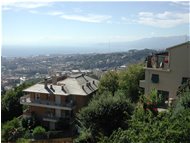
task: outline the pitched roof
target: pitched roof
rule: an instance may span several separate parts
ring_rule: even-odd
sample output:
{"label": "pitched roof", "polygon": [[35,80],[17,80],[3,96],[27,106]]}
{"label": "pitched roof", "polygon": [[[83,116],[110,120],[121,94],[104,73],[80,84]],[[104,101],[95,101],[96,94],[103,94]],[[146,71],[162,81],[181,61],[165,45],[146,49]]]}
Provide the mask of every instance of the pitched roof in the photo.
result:
{"label": "pitched roof", "polygon": [[36,84],[22,91],[26,92],[41,93],[48,94],[63,95],[67,96],[69,94],[67,93],[63,90],[62,91],[62,87],[61,86],[53,85],[52,86],[52,90],[50,86],[51,85],[47,85],[47,88],[45,88],[44,84]]}
{"label": "pitched roof", "polygon": [[[81,95],[85,96],[90,94],[98,89],[98,83],[99,81],[92,78],[84,75],[82,74],[76,74],[78,75],[73,75],[63,80],[57,82],[57,85],[52,85],[48,84],[46,89],[44,85],[45,84],[36,84],[22,91],[27,92],[41,93],[50,94],[61,95],[65,96],[70,95]],[[50,87],[51,85],[52,87],[52,88]]]}

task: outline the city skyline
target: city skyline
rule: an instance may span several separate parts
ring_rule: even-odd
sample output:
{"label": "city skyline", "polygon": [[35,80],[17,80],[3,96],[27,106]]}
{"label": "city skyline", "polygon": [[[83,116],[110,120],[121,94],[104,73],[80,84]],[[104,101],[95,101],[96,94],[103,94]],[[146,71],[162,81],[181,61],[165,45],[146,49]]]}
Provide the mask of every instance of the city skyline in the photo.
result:
{"label": "city skyline", "polygon": [[146,2],[141,1],[129,2],[126,1],[122,2],[64,2],[57,1],[39,2],[32,1],[26,3],[22,2],[9,3],[4,2],[2,8],[2,45],[5,46],[75,46],[89,46],[94,44],[112,42],[125,42],[137,40],[145,38],[156,37],[165,37],[172,36],[189,35],[189,1],[179,2],[150,1]]}

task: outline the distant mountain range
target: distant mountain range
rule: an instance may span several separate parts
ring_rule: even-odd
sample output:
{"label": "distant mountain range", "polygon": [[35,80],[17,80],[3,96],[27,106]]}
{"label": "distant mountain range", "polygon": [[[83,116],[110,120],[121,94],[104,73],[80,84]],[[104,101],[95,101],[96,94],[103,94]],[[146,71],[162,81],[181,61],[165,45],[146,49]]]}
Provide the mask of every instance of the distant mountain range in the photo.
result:
{"label": "distant mountain range", "polygon": [[168,37],[158,37],[146,38],[134,41],[126,42],[125,42],[106,43],[102,43],[97,46],[102,47],[100,46],[108,48],[107,49],[107,51],[124,51],[132,49],[136,49],[140,50],[143,49],[147,49],[162,50],[172,46],[180,44],[186,42],[190,40],[190,37],[188,36],[172,36]]}
{"label": "distant mountain range", "polygon": [[13,57],[32,56],[38,55],[57,54],[71,54],[98,53],[103,53],[118,52],[127,51],[133,49],[141,50],[142,49],[147,49],[162,50],[169,47],[186,42],[190,40],[190,36],[172,36],[168,37],[158,37],[146,38],[134,41],[126,42],[116,42],[102,43],[96,44],[86,47],[59,47],[38,47],[24,46],[20,47],[16,46],[2,46],[2,56]]}

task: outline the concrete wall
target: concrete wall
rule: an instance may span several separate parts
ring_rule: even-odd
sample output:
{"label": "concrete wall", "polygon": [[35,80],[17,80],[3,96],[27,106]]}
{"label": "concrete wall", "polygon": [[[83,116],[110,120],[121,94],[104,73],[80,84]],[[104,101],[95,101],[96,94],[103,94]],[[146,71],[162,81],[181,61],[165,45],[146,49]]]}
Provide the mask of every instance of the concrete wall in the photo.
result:
{"label": "concrete wall", "polygon": [[[145,94],[149,94],[151,90],[151,89],[155,88],[158,90],[168,91],[169,93],[169,97],[172,98],[176,98],[176,93],[178,88],[181,84],[182,78],[185,77],[190,77],[190,49],[189,45],[185,44],[178,47],[170,48],[168,49],[169,55],[169,69],[167,70],[165,70],[157,68],[158,69],[150,68],[146,68],[145,71]],[[151,78],[152,74],[158,74],[159,76],[159,83],[152,83]]]}

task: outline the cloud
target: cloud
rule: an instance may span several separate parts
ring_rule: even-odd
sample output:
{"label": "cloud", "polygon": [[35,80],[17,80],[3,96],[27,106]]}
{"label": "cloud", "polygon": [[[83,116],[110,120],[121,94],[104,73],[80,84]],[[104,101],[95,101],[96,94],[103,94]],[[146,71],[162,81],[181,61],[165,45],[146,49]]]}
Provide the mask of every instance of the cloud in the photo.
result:
{"label": "cloud", "polygon": [[162,13],[157,13],[157,14],[150,12],[140,12],[138,15],[138,17],[136,21],[137,23],[151,26],[156,27],[165,28],[169,28],[177,26],[181,24],[184,24],[189,23],[189,13],[175,13],[166,11]]}
{"label": "cloud", "polygon": [[112,17],[108,15],[96,15],[92,14],[84,15],[68,15],[64,14],[59,17],[69,20],[72,20],[84,22],[96,23],[100,23],[108,20]]}
{"label": "cloud", "polygon": [[84,11],[80,8],[73,8],[73,11],[76,13],[80,13]]}
{"label": "cloud", "polygon": [[39,12],[35,10],[30,10],[27,12],[34,14],[38,14]]}
{"label": "cloud", "polygon": [[17,3],[46,3],[59,2],[63,2],[66,0],[2,0],[1,3],[3,6],[12,4]]}
{"label": "cloud", "polygon": [[190,6],[190,2],[188,1],[173,1],[172,3],[177,5],[186,6]]}
{"label": "cloud", "polygon": [[65,14],[61,11],[50,11],[52,12],[48,12],[47,15],[56,16]]}
{"label": "cloud", "polygon": [[42,7],[46,7],[51,5],[51,3],[46,3],[48,2],[44,3],[46,2],[39,3],[41,2],[11,2],[13,3],[8,3],[2,4],[2,8],[4,8],[1,10],[12,10],[13,8],[13,10],[28,9],[34,9]]}

